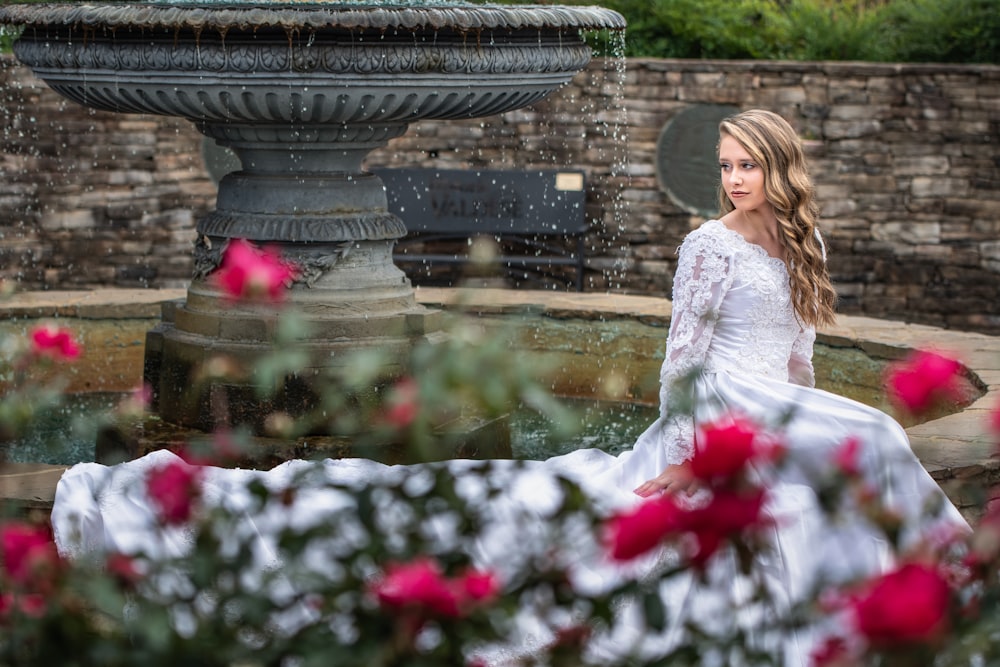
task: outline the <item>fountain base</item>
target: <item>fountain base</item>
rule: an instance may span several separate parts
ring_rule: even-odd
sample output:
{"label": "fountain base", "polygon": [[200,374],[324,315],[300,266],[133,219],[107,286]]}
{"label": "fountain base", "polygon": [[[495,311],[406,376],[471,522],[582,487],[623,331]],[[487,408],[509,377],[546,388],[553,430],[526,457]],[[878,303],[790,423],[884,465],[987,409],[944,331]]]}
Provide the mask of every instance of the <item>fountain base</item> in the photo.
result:
{"label": "fountain base", "polygon": [[[391,465],[463,458],[476,459],[503,459],[512,457],[509,415],[495,418],[464,417],[442,426],[435,435],[450,446],[430,452],[415,452],[410,446],[388,440],[360,443],[343,436],[315,435],[290,439],[254,436],[234,455],[221,460],[218,456],[212,458],[213,463],[257,469],[268,469],[290,460],[319,460],[327,458],[365,458]],[[213,440],[219,436],[170,424],[157,417],[148,417],[131,424],[120,424],[100,430],[96,439],[95,462],[110,465],[131,460],[160,449],[176,450],[181,442],[188,452],[217,452],[218,448]]]}
{"label": "fountain base", "polygon": [[[295,418],[303,417],[323,404],[323,378],[333,369],[341,367],[360,351],[378,350],[380,361],[380,384],[388,384],[406,373],[406,360],[413,346],[422,341],[437,342],[445,336],[440,330],[440,312],[417,304],[409,288],[409,299],[381,310],[360,310],[325,302],[320,313],[303,305],[297,308],[310,335],[302,340],[282,340],[279,331],[287,311],[261,304],[248,313],[246,307],[219,308],[200,312],[197,286],[192,286],[187,302],[164,303],[162,322],[146,334],[143,374],[145,385],[151,389],[151,409],[164,420],[178,426],[206,431],[242,425],[263,434],[268,417],[276,413]],[[292,349],[302,353],[304,361],[288,374],[261,373],[261,369],[282,352]]]}

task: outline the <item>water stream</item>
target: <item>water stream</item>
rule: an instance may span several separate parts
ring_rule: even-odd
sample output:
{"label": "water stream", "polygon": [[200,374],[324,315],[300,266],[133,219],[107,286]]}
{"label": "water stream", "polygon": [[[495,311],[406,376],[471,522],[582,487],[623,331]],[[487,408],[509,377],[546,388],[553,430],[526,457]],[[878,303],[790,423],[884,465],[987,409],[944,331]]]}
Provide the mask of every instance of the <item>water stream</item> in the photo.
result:
{"label": "water stream", "polygon": [[[510,417],[511,444],[514,458],[543,459],[581,448],[598,448],[615,454],[632,446],[637,437],[656,417],[657,410],[653,406],[574,399],[566,399],[580,419],[581,428],[577,436],[560,440],[553,436],[552,424],[536,412],[523,407],[513,411]],[[43,463],[57,465],[67,465],[95,460],[95,444],[103,418],[124,398],[125,394],[96,392],[67,395],[64,406],[40,414],[31,431],[6,450],[7,460],[18,463]]]}

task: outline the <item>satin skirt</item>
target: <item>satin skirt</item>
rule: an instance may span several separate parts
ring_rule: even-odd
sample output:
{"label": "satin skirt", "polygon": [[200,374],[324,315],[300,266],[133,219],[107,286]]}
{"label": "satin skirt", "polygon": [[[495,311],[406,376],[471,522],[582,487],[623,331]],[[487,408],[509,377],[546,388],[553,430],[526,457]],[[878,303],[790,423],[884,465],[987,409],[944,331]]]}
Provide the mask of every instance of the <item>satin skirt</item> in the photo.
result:
{"label": "satin skirt", "polygon": [[[968,525],[912,453],[903,427],[880,411],[828,392],[758,377],[711,372],[695,381],[697,423],[728,413],[742,414],[763,425],[781,424],[780,434],[790,462],[767,478],[771,549],[757,557],[778,607],[787,608],[813,594],[819,582],[844,583],[872,576],[891,566],[895,555],[883,535],[858,514],[832,523],[821,509],[815,489],[830,469],[836,451],[849,436],[860,440],[859,465],[864,476],[887,504],[905,518],[904,544],[912,544],[939,531],[968,532]],[[642,501],[632,490],[677,461],[677,449],[665,441],[663,417],[643,432],[632,449],[615,457],[597,449],[583,449],[540,462],[492,461],[491,474],[505,475],[504,493],[490,500],[495,517],[514,516],[507,526],[501,519],[481,538],[474,556],[481,565],[502,570],[510,560],[511,545],[524,544],[532,531],[545,531],[544,522],[524,522],[525,513],[543,517],[561,498],[556,475],[576,480],[601,511],[609,514]],[[64,555],[77,558],[105,552],[144,553],[152,557],[183,557],[191,547],[191,535],[183,528],[162,529],[146,494],[143,480],[150,469],[175,458],[170,452],[161,451],[112,467],[91,463],[78,464],[67,471],[58,484],[52,518],[57,545]],[[618,626],[594,639],[590,653],[597,665],[627,654],[655,658],[682,641],[685,616],[723,628],[738,621],[720,614],[721,603],[705,591],[706,582],[723,587],[738,585],[734,563],[719,558],[704,580],[679,576],[659,588],[673,620],[664,633],[649,633],[635,605],[623,604]],[[205,468],[203,502],[237,509],[251,506],[245,484],[256,478],[274,490],[283,488],[308,470],[317,471],[330,483],[352,485],[399,482],[429,467],[446,466],[459,478],[478,462],[460,460],[414,466],[388,466],[361,458],[317,462],[291,461],[268,471]],[[324,490],[297,492],[293,508],[264,515],[247,512],[243,518],[245,533],[256,541],[256,554],[262,568],[280,565],[272,537],[282,526],[307,526],[352,503],[350,494]],[[583,590],[600,591],[628,577],[647,576],[675,556],[668,550],[643,557],[626,567],[608,561],[596,535],[589,543],[574,545],[574,583]],[[545,644],[552,637],[530,617],[524,617],[509,645],[487,649],[482,657],[495,664]],[[810,648],[830,628],[814,627],[775,639],[787,665],[807,665]],[[925,517],[924,508],[940,503],[940,510],[934,518]]]}

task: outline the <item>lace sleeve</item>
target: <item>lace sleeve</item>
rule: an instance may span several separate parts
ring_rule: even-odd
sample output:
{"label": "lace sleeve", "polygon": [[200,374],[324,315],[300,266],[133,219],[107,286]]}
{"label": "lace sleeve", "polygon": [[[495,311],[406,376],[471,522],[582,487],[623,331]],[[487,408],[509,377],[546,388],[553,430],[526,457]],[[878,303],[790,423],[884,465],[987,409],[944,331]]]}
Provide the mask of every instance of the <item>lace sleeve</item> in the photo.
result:
{"label": "lace sleeve", "polygon": [[685,410],[676,411],[671,408],[672,391],[679,380],[696,371],[704,365],[722,300],[732,283],[731,257],[725,252],[719,238],[708,234],[702,228],[689,235],[680,248],[678,264],[674,279],[671,323],[660,375],[660,409],[662,420],[660,438],[669,464],[677,464],[689,459],[693,451],[694,427],[691,415]]}
{"label": "lace sleeve", "polygon": [[732,284],[731,258],[723,249],[717,237],[696,231],[687,238],[680,248],[678,265],[674,280],[671,323],[660,378],[661,413],[666,414],[667,400],[671,386],[679,379],[689,374],[704,364],[722,299]]}

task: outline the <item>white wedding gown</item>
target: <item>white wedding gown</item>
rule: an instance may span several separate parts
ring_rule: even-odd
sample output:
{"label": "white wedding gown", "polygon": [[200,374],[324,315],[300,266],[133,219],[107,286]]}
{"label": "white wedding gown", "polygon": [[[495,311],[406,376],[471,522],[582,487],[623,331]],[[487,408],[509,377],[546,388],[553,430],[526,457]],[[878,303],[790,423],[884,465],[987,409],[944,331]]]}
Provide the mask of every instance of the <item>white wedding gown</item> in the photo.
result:
{"label": "white wedding gown", "polygon": [[[836,582],[873,574],[890,565],[890,546],[861,517],[831,525],[820,510],[813,486],[832,464],[834,452],[850,435],[861,439],[860,467],[885,501],[906,518],[909,542],[943,527],[967,532],[969,526],[947,500],[934,521],[921,516],[928,500],[944,496],[912,453],[904,430],[888,416],[863,404],[813,388],[812,353],[815,331],[798,323],[791,305],[785,264],[714,219],[690,234],[682,246],[674,283],[673,315],[661,377],[661,417],[644,432],[631,450],[616,456],[588,448],[510,470],[511,480],[504,501],[529,508],[550,505],[558,492],[551,480],[556,473],[573,478],[606,511],[629,506],[641,500],[631,491],[669,466],[686,460],[692,452],[694,425],[728,412],[740,413],[768,426],[780,423],[790,462],[769,485],[767,511],[773,519],[774,551],[762,563],[775,594],[789,604],[805,597],[818,578]],[[173,457],[169,452],[155,452],[141,459],[110,467],[90,463],[78,464],[65,473],[58,486],[52,520],[58,546],[65,555],[79,556],[107,550],[181,556],[189,548],[184,531],[160,532],[140,479],[150,467]],[[275,489],[309,466],[320,466],[330,481],[365,484],[412,475],[414,469],[352,459],[286,463],[268,472],[208,468],[205,480],[207,503],[237,503],[245,481],[256,476]],[[594,642],[595,661],[628,649],[655,656],[676,641],[677,622],[668,633],[653,636],[637,620]],[[261,559],[269,558],[268,529],[282,522],[305,523],[350,499],[301,494],[284,517],[246,517],[249,530],[259,535]],[[483,539],[480,560],[502,569],[523,525],[507,525]],[[710,599],[686,600],[695,584],[690,580],[662,588],[669,610],[712,616]],[[579,584],[598,587],[620,575],[614,565],[602,560],[595,549],[590,555],[580,551]],[[694,373],[695,417],[671,415],[674,381]],[[782,650],[789,663],[805,664],[816,633],[801,632],[787,639]],[[446,462],[459,476],[471,461]],[[656,557],[640,560],[640,568],[655,568]]]}

